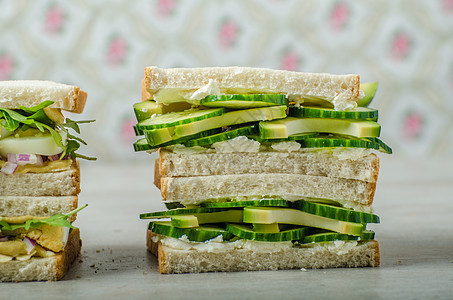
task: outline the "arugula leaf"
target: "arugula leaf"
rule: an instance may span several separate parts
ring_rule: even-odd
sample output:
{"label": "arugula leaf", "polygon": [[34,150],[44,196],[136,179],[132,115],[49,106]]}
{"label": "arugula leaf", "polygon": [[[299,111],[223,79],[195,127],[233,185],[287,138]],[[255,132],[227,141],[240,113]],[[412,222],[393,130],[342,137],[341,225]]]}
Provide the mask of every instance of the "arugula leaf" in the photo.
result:
{"label": "arugula leaf", "polygon": [[33,114],[39,111],[44,109],[44,108],[53,104],[54,102],[55,101],[48,100],[47,101],[43,101],[43,102],[33,107],[27,108],[29,107],[20,106],[19,109],[30,114]]}
{"label": "arugula leaf", "polygon": [[28,220],[24,223],[20,224],[10,224],[0,219],[1,230],[13,231],[20,228],[25,228],[23,229],[28,230],[31,228],[38,228],[44,225],[63,227],[76,228],[67,220],[70,216],[75,214],[83,209],[89,205],[86,204],[66,214],[57,214],[48,218],[42,219],[34,219]]}
{"label": "arugula leaf", "polygon": [[[4,108],[0,108],[0,126],[9,131],[19,130],[24,131],[31,128],[36,128],[42,132],[49,131],[58,147],[64,149],[62,156],[62,158],[68,155],[71,157],[78,157],[90,160],[96,160],[96,158],[89,157],[75,153],[80,147],[80,143],[85,145],[87,144],[84,140],[69,133],[67,128],[73,129],[76,133],[80,134],[80,129],[79,124],[90,123],[96,120],[76,121],[67,118],[63,124],[57,124],[47,116],[43,109],[54,103],[53,101],[45,101],[31,108],[20,106],[18,110],[13,110]],[[67,133],[67,141],[65,146],[61,136],[57,131],[58,129]]]}

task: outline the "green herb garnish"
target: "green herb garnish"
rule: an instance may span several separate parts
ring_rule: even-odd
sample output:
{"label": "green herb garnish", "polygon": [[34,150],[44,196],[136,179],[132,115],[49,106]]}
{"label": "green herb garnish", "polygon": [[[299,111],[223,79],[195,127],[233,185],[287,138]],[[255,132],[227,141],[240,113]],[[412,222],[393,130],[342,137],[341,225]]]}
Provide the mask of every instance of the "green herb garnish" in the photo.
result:
{"label": "green herb garnish", "polygon": [[48,218],[42,219],[34,219],[28,220],[24,223],[20,224],[10,224],[4,221],[0,218],[0,230],[13,231],[17,229],[23,228],[28,231],[31,228],[39,228],[44,225],[63,227],[75,228],[68,220],[68,218],[88,206],[88,204],[86,204],[66,214],[57,214]]}
{"label": "green herb garnish", "polygon": [[[36,128],[42,132],[49,131],[58,147],[64,149],[63,153],[61,157],[68,155],[72,158],[78,157],[89,160],[97,160],[93,157],[88,157],[74,152],[80,148],[80,143],[86,145],[86,142],[82,139],[74,135],[70,134],[68,129],[72,129],[78,134],[80,134],[79,124],[89,123],[94,122],[94,120],[74,121],[68,118],[61,124],[56,123],[45,114],[44,109],[54,103],[53,101],[44,101],[38,105],[28,108],[21,105],[18,110],[13,110],[5,108],[0,108],[0,126],[9,131],[25,131],[31,128]],[[67,134],[67,138],[66,147],[63,143],[61,136],[56,129],[63,131]]]}

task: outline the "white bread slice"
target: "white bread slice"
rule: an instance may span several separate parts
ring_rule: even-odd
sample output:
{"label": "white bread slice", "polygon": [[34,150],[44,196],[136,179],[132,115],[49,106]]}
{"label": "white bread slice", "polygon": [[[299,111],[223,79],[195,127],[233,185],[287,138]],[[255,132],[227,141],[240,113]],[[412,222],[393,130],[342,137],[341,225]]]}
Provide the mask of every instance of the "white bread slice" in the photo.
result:
{"label": "white bread slice", "polygon": [[28,173],[8,175],[0,172],[0,196],[31,196],[35,197],[44,196],[76,196],[80,191],[80,170],[78,161],[74,159],[70,169],[64,171],[41,173]]}
{"label": "white bread slice", "polygon": [[[48,217],[57,214],[65,214],[77,208],[78,204],[78,196],[63,196],[59,197],[51,196],[34,197],[20,196],[0,196],[0,217],[17,217],[27,215],[41,217]],[[75,218],[74,218],[69,220],[74,222]]]}
{"label": "white bread slice", "polygon": [[273,93],[303,96],[309,96],[320,97],[332,102],[337,100],[346,101],[357,101],[359,97],[360,80],[359,75],[352,74],[344,75],[336,75],[324,73],[307,73],[260,68],[240,67],[219,67],[197,68],[181,68],[163,69],[153,66],[145,68],[144,87],[142,91],[150,93],[142,95],[142,99],[152,97],[158,92],[163,89],[173,89],[186,92],[192,92],[206,86],[210,80],[215,82],[216,85],[222,93],[236,94],[249,93]]}
{"label": "white bread slice", "polygon": [[69,235],[67,243],[64,250],[51,257],[43,258],[31,258],[30,260],[22,261],[13,260],[5,263],[0,263],[0,282],[23,281],[53,281],[62,279],[65,275],[73,261],[74,261],[80,252],[81,246],[81,242],[79,229],[73,229]]}
{"label": "white bread slice", "polygon": [[0,107],[12,109],[16,109],[20,106],[31,107],[39,104],[44,101],[48,100],[55,101],[50,107],[77,113],[81,113],[83,112],[87,97],[87,93],[83,91],[77,86],[63,84],[50,81],[28,80],[18,80],[16,81],[0,81]]}
{"label": "white bread slice", "polygon": [[358,180],[296,174],[248,174],[201,176],[185,177],[162,177],[160,187],[163,201],[174,202],[179,202],[184,205],[197,205],[204,201],[211,199],[222,199],[246,197],[253,197],[259,199],[263,197],[278,197],[289,201],[304,198],[318,198],[334,200],[340,203],[347,202],[368,206],[372,204],[376,187],[376,183],[372,183]]}
{"label": "white bread slice", "polygon": [[[166,177],[176,177],[222,175],[245,174],[254,174],[273,173],[324,176],[336,178],[352,179],[376,183],[379,170],[379,158],[373,153],[357,157],[345,159],[341,159],[337,156],[324,152],[273,152],[269,151],[254,153],[208,153],[178,154],[160,147],[159,152],[159,176]],[[155,178],[158,178],[156,171]]]}
{"label": "white bread slice", "polygon": [[158,257],[159,272],[163,274],[184,273],[221,272],[297,269],[305,268],[309,269],[351,267],[377,267],[380,263],[379,243],[374,240],[359,242],[355,241],[345,242],[341,241],[314,245],[314,243],[306,247],[292,247],[276,249],[271,249],[263,245],[263,247],[257,246],[253,248],[232,248],[216,246],[216,250],[195,248],[179,249],[163,244],[161,240],[157,241],[156,235],[148,229],[147,236],[147,247],[149,251]]}

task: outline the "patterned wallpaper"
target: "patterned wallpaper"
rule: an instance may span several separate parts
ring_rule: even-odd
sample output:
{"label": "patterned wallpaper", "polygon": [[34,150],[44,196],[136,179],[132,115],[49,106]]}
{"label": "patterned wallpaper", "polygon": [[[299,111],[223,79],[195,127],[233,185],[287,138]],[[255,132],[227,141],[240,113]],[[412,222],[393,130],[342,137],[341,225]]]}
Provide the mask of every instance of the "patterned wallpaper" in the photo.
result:
{"label": "patterned wallpaper", "polygon": [[97,122],[82,129],[82,133],[90,145],[81,152],[97,156],[103,161],[124,160],[140,160],[144,156],[133,152],[132,143],[135,139],[132,128],[135,121],[131,105],[140,100],[140,83],[144,66],[177,67],[218,66],[236,65],[268,67],[311,72],[359,73],[363,81],[380,81],[378,94],[372,106],[380,109],[383,140],[392,146],[396,155],[420,156],[424,155],[445,156],[453,153],[453,0],[350,1],[243,0],[217,1],[187,0],[98,1],[82,0],[65,1],[47,0],[34,1],[20,0],[0,0],[0,80],[13,79],[43,79],[77,84],[89,93],[89,100],[84,114],[76,118],[88,119],[95,118]]}

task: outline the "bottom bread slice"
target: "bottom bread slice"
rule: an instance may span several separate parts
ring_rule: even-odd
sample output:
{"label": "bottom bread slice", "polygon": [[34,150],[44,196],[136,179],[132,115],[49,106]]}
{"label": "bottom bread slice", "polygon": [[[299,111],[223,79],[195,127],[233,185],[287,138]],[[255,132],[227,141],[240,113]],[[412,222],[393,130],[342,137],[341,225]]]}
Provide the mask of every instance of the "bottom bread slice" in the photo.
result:
{"label": "bottom bread slice", "polygon": [[30,260],[22,261],[14,260],[0,264],[0,281],[53,281],[62,279],[65,275],[73,261],[74,261],[80,252],[81,248],[81,242],[79,229],[73,229],[69,235],[67,243],[64,250],[51,257],[43,258],[31,258]]}
{"label": "bottom bread slice", "polygon": [[223,272],[248,271],[270,270],[331,268],[352,267],[377,267],[380,263],[379,243],[375,240],[365,241],[340,241],[306,246],[302,247],[292,246],[275,249],[265,245],[261,246],[237,248],[216,243],[215,249],[206,247],[197,248],[188,246],[179,248],[175,248],[166,244],[162,239],[173,239],[160,236],[148,230],[147,235],[147,246],[149,251],[158,257],[159,272],[163,274],[182,273]]}

